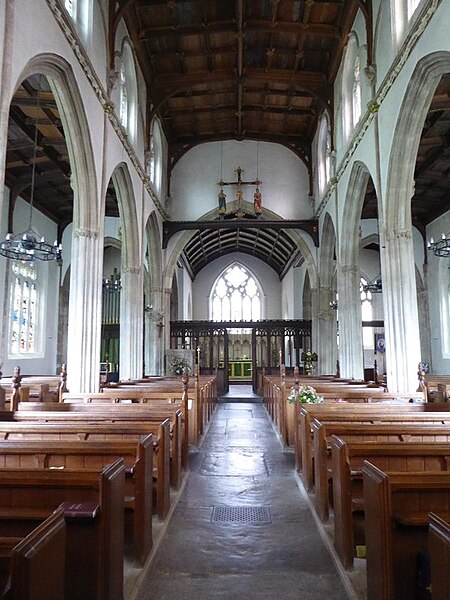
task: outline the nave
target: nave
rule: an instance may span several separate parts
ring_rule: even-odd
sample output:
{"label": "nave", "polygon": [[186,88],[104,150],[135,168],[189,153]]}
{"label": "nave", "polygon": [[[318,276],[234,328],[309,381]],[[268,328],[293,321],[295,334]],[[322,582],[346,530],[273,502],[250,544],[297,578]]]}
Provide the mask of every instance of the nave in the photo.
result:
{"label": "nave", "polygon": [[146,580],[140,588],[139,599],[178,600],[229,600],[244,598],[251,600],[277,597],[284,600],[314,600],[318,599],[343,600],[349,597],[340,580],[331,557],[321,539],[306,501],[301,495],[294,473],[294,455],[283,450],[261,401],[250,392],[242,394],[243,386],[231,387],[231,393],[220,402],[198,452],[190,455],[190,470],[188,478],[167,530],[157,550]]}

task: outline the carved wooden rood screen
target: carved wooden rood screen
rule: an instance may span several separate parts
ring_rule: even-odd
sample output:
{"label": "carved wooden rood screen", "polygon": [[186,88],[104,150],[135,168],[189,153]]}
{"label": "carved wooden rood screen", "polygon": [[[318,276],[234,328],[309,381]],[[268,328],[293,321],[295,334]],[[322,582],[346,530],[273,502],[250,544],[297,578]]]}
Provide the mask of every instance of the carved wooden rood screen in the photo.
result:
{"label": "carved wooden rood screen", "polygon": [[254,391],[257,387],[258,372],[264,369],[266,373],[277,372],[281,363],[290,368],[301,365],[301,353],[311,349],[311,321],[299,320],[262,320],[263,321],[171,321],[171,349],[196,349],[201,373],[212,374],[217,369],[219,387],[223,390],[228,390],[229,383],[238,382],[252,383]]}

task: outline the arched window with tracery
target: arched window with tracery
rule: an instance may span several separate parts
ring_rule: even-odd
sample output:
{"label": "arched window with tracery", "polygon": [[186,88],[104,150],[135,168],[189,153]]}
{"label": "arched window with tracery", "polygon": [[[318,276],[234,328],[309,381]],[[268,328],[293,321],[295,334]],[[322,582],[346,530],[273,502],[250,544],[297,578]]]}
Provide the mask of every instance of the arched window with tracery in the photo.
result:
{"label": "arched window with tracery", "polygon": [[349,38],[345,55],[342,79],[342,107],[343,127],[344,137],[348,140],[351,136],[361,116],[361,89],[359,51],[359,45],[356,35],[352,34]]}
{"label": "arched window with tracery", "polygon": [[392,22],[393,36],[394,40],[397,45],[401,42],[418,7],[422,0],[394,0],[391,5],[392,9]]}
{"label": "arched window with tracery", "polygon": [[119,118],[131,141],[135,141],[137,128],[138,96],[137,79],[133,52],[129,43],[125,41],[122,48],[121,58],[118,70],[119,86]]}
{"label": "arched window with tracery", "polygon": [[69,15],[72,19],[80,37],[86,45],[90,39],[92,28],[92,0],[64,0],[64,6]]}
{"label": "arched window with tracery", "polygon": [[32,266],[14,262],[12,265],[12,283],[10,288],[11,298],[9,352],[10,357],[36,354],[38,350],[38,339],[39,323],[38,302],[39,298],[38,289],[38,280],[36,268]]}
{"label": "arched window with tracery", "polygon": [[355,57],[353,72],[353,79],[352,100],[353,122],[353,127],[358,123],[361,116],[361,91],[360,68],[360,62],[359,55]]}
{"label": "arched window with tracery", "polygon": [[262,299],[261,286],[254,276],[242,265],[238,263],[237,262],[225,269],[215,282],[210,295],[210,316],[213,321],[256,321],[261,319],[262,307]]}
{"label": "arched window with tracery", "polygon": [[319,126],[318,139],[318,176],[319,192],[322,196],[330,179],[331,167],[331,153],[332,149],[331,144],[331,134],[328,114],[324,113],[321,118]]}
{"label": "arched window with tracery", "polygon": [[150,155],[149,172],[150,179],[156,192],[161,193],[163,164],[163,153],[161,129],[157,119],[155,119],[152,124],[151,143]]}

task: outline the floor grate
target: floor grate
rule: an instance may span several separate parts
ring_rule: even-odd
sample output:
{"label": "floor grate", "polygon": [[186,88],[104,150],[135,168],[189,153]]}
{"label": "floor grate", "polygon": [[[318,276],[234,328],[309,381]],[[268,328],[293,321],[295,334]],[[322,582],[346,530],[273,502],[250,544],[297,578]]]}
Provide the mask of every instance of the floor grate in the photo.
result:
{"label": "floor grate", "polygon": [[265,507],[233,506],[215,506],[213,509],[211,522],[230,523],[271,524],[271,517],[269,508]]}

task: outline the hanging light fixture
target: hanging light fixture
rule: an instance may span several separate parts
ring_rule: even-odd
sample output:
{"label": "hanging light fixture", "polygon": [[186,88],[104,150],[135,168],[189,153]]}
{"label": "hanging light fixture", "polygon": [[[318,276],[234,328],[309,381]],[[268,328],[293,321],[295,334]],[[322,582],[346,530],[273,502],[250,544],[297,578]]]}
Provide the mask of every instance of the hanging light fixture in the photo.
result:
{"label": "hanging light fixture", "polygon": [[108,278],[103,280],[102,285],[103,292],[108,294],[111,293],[115,293],[119,292],[122,288],[121,280],[120,275],[117,270],[117,268],[113,268],[113,274]]}
{"label": "hanging light fixture", "polygon": [[450,236],[446,236],[446,234],[442,234],[441,239],[435,242],[433,238],[430,239],[426,247],[433,252],[436,256],[441,257],[450,257]]}
{"label": "hanging light fixture", "polygon": [[366,284],[362,285],[361,286],[362,291],[366,292],[377,293],[381,293],[382,291],[382,284],[381,277],[377,277],[373,279],[373,280]]}
{"label": "hanging light fixture", "polygon": [[48,261],[56,259],[61,260],[61,256],[62,246],[55,241],[53,245],[46,243],[43,237],[39,240],[32,228],[32,214],[33,210],[36,166],[38,127],[40,101],[39,94],[39,86],[36,91],[37,97],[37,115],[35,125],[32,166],[30,200],[29,225],[26,231],[15,236],[11,233],[8,233],[5,240],[0,243],[0,255],[15,260],[26,262],[30,262],[35,260]]}

